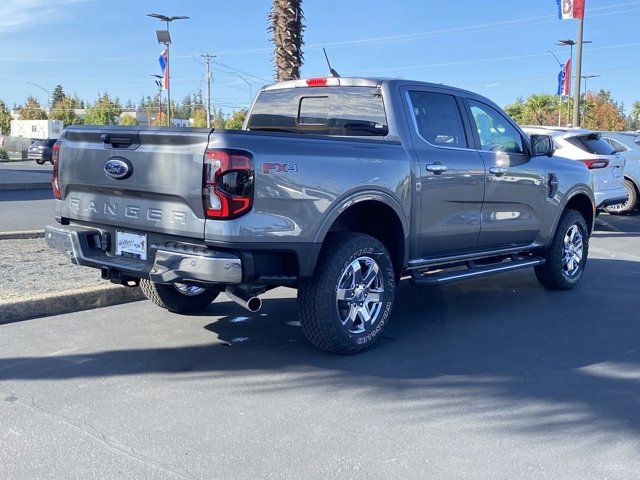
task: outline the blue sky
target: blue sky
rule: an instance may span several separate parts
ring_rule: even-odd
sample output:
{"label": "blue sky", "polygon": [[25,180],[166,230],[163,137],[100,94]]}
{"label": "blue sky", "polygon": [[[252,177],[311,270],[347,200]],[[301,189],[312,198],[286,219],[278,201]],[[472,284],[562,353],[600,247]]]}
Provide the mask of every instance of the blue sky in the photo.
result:
{"label": "blue sky", "polygon": [[[93,101],[99,92],[108,91],[111,95],[136,102],[144,95],[154,95],[156,90],[150,75],[160,73],[157,58],[162,48],[155,42],[155,31],[161,23],[144,15],[151,12],[192,17],[172,24],[172,96],[174,100],[205,86],[204,67],[194,59],[207,51],[218,55],[214,72],[213,95],[215,105],[228,111],[248,105],[250,93],[273,78],[267,16],[271,0],[204,1],[88,0],[2,0],[0,7],[0,98],[12,106],[32,94],[46,104],[46,93],[26,83],[31,80],[50,90],[59,82],[69,92]],[[576,37],[577,21],[558,21],[555,0],[306,0],[305,63],[302,76],[324,75],[327,71],[320,47],[325,44],[335,69],[342,75],[402,77],[449,84],[476,91],[505,106],[517,97],[539,92],[555,93],[558,65],[546,49],[552,49],[564,62],[569,49],[554,45],[559,39]],[[589,89],[605,88],[628,106],[640,98],[640,1],[620,0],[588,0],[585,38],[594,42],[585,48],[584,72],[602,75],[589,81]]]}

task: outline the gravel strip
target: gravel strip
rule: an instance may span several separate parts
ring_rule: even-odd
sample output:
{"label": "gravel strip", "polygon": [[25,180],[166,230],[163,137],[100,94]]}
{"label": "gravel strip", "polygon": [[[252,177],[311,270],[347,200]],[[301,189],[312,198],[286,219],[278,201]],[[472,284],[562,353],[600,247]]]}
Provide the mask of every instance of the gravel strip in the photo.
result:
{"label": "gravel strip", "polygon": [[0,302],[10,300],[17,300],[40,294],[78,289],[84,287],[109,284],[100,278],[100,274],[98,270],[71,264],[69,259],[63,254],[49,248],[43,238],[36,239],[24,239],[0,240],[0,298]]}

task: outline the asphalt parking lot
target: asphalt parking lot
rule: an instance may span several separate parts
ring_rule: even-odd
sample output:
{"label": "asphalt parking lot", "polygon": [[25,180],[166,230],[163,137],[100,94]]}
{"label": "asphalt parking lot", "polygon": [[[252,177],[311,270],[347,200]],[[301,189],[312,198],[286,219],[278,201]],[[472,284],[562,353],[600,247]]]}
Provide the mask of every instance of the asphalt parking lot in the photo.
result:
{"label": "asphalt parking lot", "polygon": [[295,291],[283,288],[268,293],[260,314],[250,314],[221,296],[203,316],[185,317],[161,311],[146,301],[0,326],[0,478],[354,478],[631,479],[640,477],[640,302],[637,289],[640,276],[640,216],[618,218],[601,215],[583,282],[572,292],[543,291],[529,270],[430,289],[401,284],[394,317],[383,337],[370,351],[351,357],[334,356],[315,350],[304,340],[296,318]]}

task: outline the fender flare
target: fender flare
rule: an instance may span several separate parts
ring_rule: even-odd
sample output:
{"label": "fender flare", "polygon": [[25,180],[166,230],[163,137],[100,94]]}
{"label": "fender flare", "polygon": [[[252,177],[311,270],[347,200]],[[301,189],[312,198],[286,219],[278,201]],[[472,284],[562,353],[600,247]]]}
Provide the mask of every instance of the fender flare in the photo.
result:
{"label": "fender flare", "polygon": [[554,220],[550,238],[551,240],[555,234],[558,225],[562,214],[566,209],[569,202],[578,195],[584,194],[586,196],[590,199],[592,206],[592,224],[588,226],[592,232],[595,224],[595,201],[592,190],[587,185],[578,185],[567,193],[563,202],[559,207]]}
{"label": "fender flare", "polygon": [[376,201],[384,204],[392,209],[395,213],[400,221],[403,230],[402,232],[405,244],[403,264],[406,264],[407,259],[409,252],[409,222],[399,201],[387,192],[372,189],[368,189],[350,193],[335,202],[326,215],[319,227],[314,238],[314,243],[322,243],[331,227],[339,216],[345,211],[352,206],[365,201]]}

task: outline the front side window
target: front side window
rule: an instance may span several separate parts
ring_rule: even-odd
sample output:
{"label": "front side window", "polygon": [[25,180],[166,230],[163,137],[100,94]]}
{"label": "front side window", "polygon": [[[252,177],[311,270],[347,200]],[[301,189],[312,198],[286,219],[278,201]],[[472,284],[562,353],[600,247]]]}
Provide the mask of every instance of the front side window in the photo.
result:
{"label": "front side window", "polygon": [[469,104],[473,120],[480,140],[481,150],[485,151],[511,153],[516,153],[520,154],[524,153],[523,142],[520,134],[503,115],[493,108],[482,103],[473,100],[469,100]]}
{"label": "front side window", "polygon": [[421,91],[410,91],[409,95],[418,132],[423,139],[435,146],[467,148],[468,145],[460,112],[455,97],[451,95]]}

